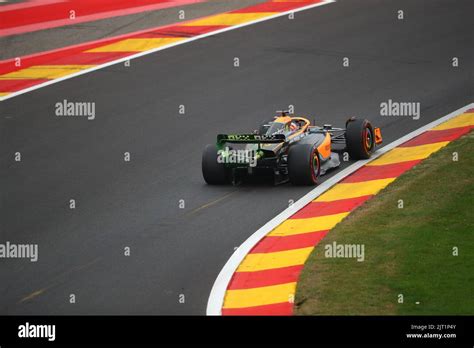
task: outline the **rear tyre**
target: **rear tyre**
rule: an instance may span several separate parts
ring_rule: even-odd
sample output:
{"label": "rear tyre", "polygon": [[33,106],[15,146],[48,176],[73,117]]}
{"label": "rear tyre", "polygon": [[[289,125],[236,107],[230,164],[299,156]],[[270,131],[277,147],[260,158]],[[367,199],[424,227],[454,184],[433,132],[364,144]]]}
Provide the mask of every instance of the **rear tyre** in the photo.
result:
{"label": "rear tyre", "polygon": [[346,147],[349,154],[352,159],[368,159],[371,155],[375,148],[375,137],[373,128],[371,124],[368,120],[359,119],[349,120],[346,126]]}
{"label": "rear tyre", "polygon": [[212,145],[208,144],[205,148],[203,152],[202,159],[202,171],[203,177],[207,184],[212,185],[221,185],[229,183],[229,170],[225,167],[223,163],[218,163],[218,156],[217,149],[216,145]]}
{"label": "rear tyre", "polygon": [[290,147],[288,155],[288,169],[290,182],[294,185],[316,185],[320,172],[320,161],[319,154],[316,147],[312,144],[298,144]]}

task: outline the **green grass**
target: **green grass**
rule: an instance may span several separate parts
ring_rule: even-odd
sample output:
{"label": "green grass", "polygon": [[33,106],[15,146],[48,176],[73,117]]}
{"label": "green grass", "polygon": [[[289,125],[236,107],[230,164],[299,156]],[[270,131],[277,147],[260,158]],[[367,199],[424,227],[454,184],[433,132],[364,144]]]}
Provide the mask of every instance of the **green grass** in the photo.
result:
{"label": "green grass", "polygon": [[[474,131],[450,144],[404,174],[375,197],[349,215],[344,221],[337,225],[315,249],[306,263],[297,286],[296,301],[296,313],[302,315],[439,315],[474,314],[474,211],[473,207],[474,187]],[[365,244],[365,261],[361,262],[348,258],[325,258],[324,246],[334,241],[340,244]],[[398,209],[398,199],[403,199],[404,208]],[[453,152],[458,152],[459,158],[457,162],[453,161]],[[453,247],[459,248],[459,256],[453,256]],[[403,303],[398,302],[398,294],[403,294]]]}

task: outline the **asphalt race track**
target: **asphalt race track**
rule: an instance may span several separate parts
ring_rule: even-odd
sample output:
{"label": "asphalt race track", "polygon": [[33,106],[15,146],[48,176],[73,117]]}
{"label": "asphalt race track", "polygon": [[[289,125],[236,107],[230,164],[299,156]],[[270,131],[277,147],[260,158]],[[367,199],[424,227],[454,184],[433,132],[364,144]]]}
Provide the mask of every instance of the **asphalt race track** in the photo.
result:
{"label": "asphalt race track", "polygon": [[[205,185],[201,175],[201,152],[205,144],[214,142],[217,132],[249,132],[276,110],[293,104],[297,113],[316,119],[318,124],[329,123],[341,127],[349,116],[367,117],[382,128],[385,144],[474,100],[474,43],[472,16],[474,5],[473,1],[413,0],[365,1],[343,1],[297,13],[294,20],[283,17],[231,31],[152,54],[132,61],[130,68],[121,64],[68,80],[5,101],[0,104],[1,212],[0,239],[17,243],[39,243],[39,260],[35,263],[27,260],[3,259],[0,271],[0,314],[205,314],[207,300],[215,278],[236,247],[266,222],[310,190],[306,187],[278,186],[252,182],[236,187],[214,187]],[[83,117],[56,117],[55,104],[64,100],[96,103],[96,118],[90,121]],[[421,102],[421,118],[380,116],[380,103],[388,100]],[[397,20],[398,9],[404,9],[405,20]],[[14,162],[14,152],[21,152],[22,162]],[[76,199],[76,210],[69,209],[69,199]],[[452,67],[452,57],[459,57],[459,67]],[[131,152],[131,162],[124,162],[124,152]],[[233,67],[234,56],[240,58],[240,68]],[[350,67],[343,67],[343,57],[350,58]],[[131,247],[131,256],[124,256],[124,247]],[[185,115],[178,114],[180,104],[185,106]],[[70,293],[75,295],[76,303],[69,303]],[[185,209],[178,208],[181,198],[185,204]]]}

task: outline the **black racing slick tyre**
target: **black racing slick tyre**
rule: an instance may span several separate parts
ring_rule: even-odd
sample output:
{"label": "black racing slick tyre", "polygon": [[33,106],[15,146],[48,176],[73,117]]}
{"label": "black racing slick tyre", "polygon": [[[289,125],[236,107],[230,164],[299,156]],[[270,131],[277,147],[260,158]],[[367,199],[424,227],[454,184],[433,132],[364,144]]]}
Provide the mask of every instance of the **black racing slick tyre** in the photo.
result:
{"label": "black racing slick tyre", "polygon": [[290,147],[288,155],[288,167],[289,181],[294,185],[316,185],[320,172],[320,161],[319,154],[316,147],[312,144],[297,144]]}
{"label": "black racing slick tyre", "polygon": [[218,163],[218,156],[217,149],[216,145],[209,144],[205,148],[203,152],[202,159],[202,171],[203,177],[206,183],[210,185],[221,185],[229,183],[229,170],[225,167],[223,163]]}
{"label": "black racing slick tyre", "polygon": [[346,147],[348,152],[351,159],[359,160],[360,159],[368,159],[371,155],[375,148],[375,137],[374,130],[371,124],[368,120],[362,119],[355,119],[347,121],[346,130],[345,136],[346,140]]}

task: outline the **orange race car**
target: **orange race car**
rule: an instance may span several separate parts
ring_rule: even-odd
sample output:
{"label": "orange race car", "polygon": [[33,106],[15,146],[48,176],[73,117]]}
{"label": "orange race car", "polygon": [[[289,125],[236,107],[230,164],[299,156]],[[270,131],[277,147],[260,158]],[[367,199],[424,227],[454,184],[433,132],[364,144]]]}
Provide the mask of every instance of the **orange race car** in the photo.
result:
{"label": "orange race car", "polygon": [[239,183],[245,175],[256,175],[267,172],[273,175],[275,184],[289,181],[296,185],[315,185],[319,176],[324,174],[330,169],[338,167],[340,163],[339,153],[334,150],[333,145],[340,144],[339,152],[347,151],[351,159],[368,159],[378,145],[382,143],[381,129],[372,126],[368,120],[353,118],[347,119],[345,128],[335,128],[327,124],[320,127],[310,125],[310,121],[303,117],[293,117],[286,111],[278,111],[273,120],[263,124],[251,134],[218,134],[216,144],[207,145],[204,150],[202,158],[202,169],[204,180],[209,184],[218,184]]}

